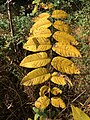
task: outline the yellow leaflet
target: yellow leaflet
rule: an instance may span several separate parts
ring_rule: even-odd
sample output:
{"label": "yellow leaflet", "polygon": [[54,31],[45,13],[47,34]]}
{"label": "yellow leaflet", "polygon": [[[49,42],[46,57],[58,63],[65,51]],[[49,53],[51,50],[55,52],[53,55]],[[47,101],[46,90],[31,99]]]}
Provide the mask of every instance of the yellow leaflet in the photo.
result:
{"label": "yellow leaflet", "polygon": [[51,36],[52,34],[50,30],[46,28],[39,28],[41,29],[37,29],[33,31],[31,37],[38,37],[38,38],[42,37],[46,38]]}
{"label": "yellow leaflet", "polygon": [[45,12],[46,13],[42,13],[38,15],[40,16],[33,18],[34,23],[35,22],[40,21],[42,18],[44,20],[49,18],[50,16],[50,14]]}
{"label": "yellow leaflet", "polygon": [[71,74],[80,74],[80,72],[78,68],[76,67],[72,61],[67,59],[68,58],[64,58],[59,56],[58,57],[54,57],[51,63],[52,66],[57,70],[64,73]]}
{"label": "yellow leaflet", "polygon": [[62,56],[69,57],[81,57],[81,55],[79,51],[73,46],[72,45],[60,42],[57,42],[57,44],[56,42],[52,48],[52,50],[56,52],[58,54]]}
{"label": "yellow leaflet", "polygon": [[63,43],[61,44],[66,44],[64,43],[69,44],[70,44],[70,41],[64,38],[61,38],[60,40],[59,36],[53,36],[53,38],[57,41]]}
{"label": "yellow leaflet", "polygon": [[88,116],[86,115],[88,114],[86,114],[80,109],[79,108],[72,105],[71,105],[73,116],[74,120],[90,120],[90,117]]}
{"label": "yellow leaflet", "polygon": [[50,14],[45,12],[45,13],[38,14],[40,15],[37,17],[42,18],[49,18],[50,16]]}
{"label": "yellow leaflet", "polygon": [[59,72],[54,72],[50,75],[52,75],[52,77],[59,74],[57,73]]}
{"label": "yellow leaflet", "polygon": [[58,95],[60,93],[61,95],[62,91],[62,89],[61,91],[58,87],[54,87],[51,89],[51,93],[54,95]]}
{"label": "yellow leaflet", "polygon": [[35,107],[37,107],[39,109],[45,109],[50,103],[50,99],[46,96],[42,96],[44,97],[40,97],[36,100],[38,101],[35,101]]}
{"label": "yellow leaflet", "polygon": [[37,53],[35,54],[29,55],[22,60],[20,64],[20,66],[28,68],[36,68],[47,65],[51,60],[52,59],[48,58],[48,56],[46,52],[39,52],[41,53]]}
{"label": "yellow leaflet", "polygon": [[40,84],[46,81],[50,78],[50,74],[46,68],[40,68],[33,70],[30,72],[22,79],[21,84],[27,86],[35,85]]}
{"label": "yellow leaflet", "polygon": [[46,92],[47,93],[49,91],[49,87],[45,85],[41,87],[40,90],[39,94],[40,96],[44,96]]}
{"label": "yellow leaflet", "polygon": [[62,99],[58,97],[52,97],[51,100],[51,104],[55,107],[61,108],[59,107],[64,108],[66,107],[66,106]]}
{"label": "yellow leaflet", "polygon": [[64,75],[57,73],[59,72],[54,72],[52,75],[51,80],[53,83],[64,86],[65,85],[68,83],[72,86],[72,84],[68,77]]}
{"label": "yellow leaflet", "polygon": [[39,38],[33,38],[29,40],[24,44],[23,48],[30,51],[36,52],[41,51],[45,51],[51,48],[52,46],[49,39],[45,38],[41,38],[43,37]]}
{"label": "yellow leaflet", "polygon": [[61,31],[61,32],[65,32],[70,33],[70,29],[69,25],[64,23],[64,22],[60,20],[56,20],[58,21],[55,21],[53,25],[54,27],[55,28]]}
{"label": "yellow leaflet", "polygon": [[56,84],[64,86],[66,83],[65,79],[63,75],[58,75],[58,72],[57,75],[56,75],[52,77],[51,76],[51,81]]}
{"label": "yellow leaflet", "polygon": [[43,29],[50,27],[52,23],[48,20],[46,19],[41,19],[35,23],[30,30],[30,33],[35,33],[33,32],[41,28],[45,28]]}
{"label": "yellow leaflet", "polygon": [[68,15],[65,11],[61,10],[55,10],[52,12],[52,16],[50,17],[55,18],[60,18],[61,19],[69,17],[68,16]]}
{"label": "yellow leaflet", "polygon": [[60,41],[60,42],[64,40],[65,41],[67,42],[65,43],[71,43],[73,45],[78,45],[78,43],[73,36],[65,32],[57,31],[56,31],[53,36],[53,37],[56,41]]}

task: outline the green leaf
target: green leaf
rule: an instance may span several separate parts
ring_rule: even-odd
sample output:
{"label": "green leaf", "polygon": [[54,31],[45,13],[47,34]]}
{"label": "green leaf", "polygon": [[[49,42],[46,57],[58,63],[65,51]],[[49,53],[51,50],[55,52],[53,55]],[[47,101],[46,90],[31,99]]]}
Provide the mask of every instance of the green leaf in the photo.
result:
{"label": "green leaf", "polygon": [[32,9],[32,14],[30,15],[35,15],[33,14],[37,13],[38,9],[38,7],[39,6],[35,5],[33,11]]}
{"label": "green leaf", "polygon": [[37,119],[41,116],[39,114],[35,114],[34,116],[34,120],[39,120]]}
{"label": "green leaf", "polygon": [[72,105],[71,106],[71,107],[73,115],[74,120],[90,120],[90,117],[88,116],[86,115],[88,114],[86,114],[80,109],[79,108]]}
{"label": "green leaf", "polygon": [[33,107],[33,111],[36,113],[40,112],[39,111],[39,109],[35,107]]}

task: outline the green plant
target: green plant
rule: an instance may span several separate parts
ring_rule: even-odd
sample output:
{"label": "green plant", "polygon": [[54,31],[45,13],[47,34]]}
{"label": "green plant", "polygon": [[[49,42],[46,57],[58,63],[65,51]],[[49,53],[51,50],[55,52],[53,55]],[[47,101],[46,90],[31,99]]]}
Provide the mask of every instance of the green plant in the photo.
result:
{"label": "green plant", "polygon": [[42,118],[47,118],[47,111],[45,109],[39,110],[38,108],[34,107],[33,108],[34,113],[35,111],[34,120],[38,120],[36,119],[40,118],[40,120],[44,119]]}
{"label": "green plant", "polygon": [[[28,68],[37,68],[30,72],[22,79],[21,84],[21,85],[28,86],[38,85],[43,83],[46,82],[46,84],[41,87],[40,90],[39,94],[40,96],[35,102],[35,107],[39,109],[39,110],[46,109],[50,103],[55,107],[59,108],[61,107],[62,109],[66,107],[66,106],[63,100],[59,97],[58,96],[63,93],[62,92],[59,85],[65,86],[67,83],[71,85],[72,87],[72,84],[70,80],[66,74],[79,74],[80,72],[79,70],[70,59],[70,57],[81,57],[81,56],[80,52],[73,46],[76,46],[78,43],[72,35],[70,35],[70,31],[71,31],[68,25],[64,22],[61,20],[68,17],[68,15],[65,11],[61,10],[54,10],[51,15],[47,13],[43,13],[38,16],[39,17],[34,18],[34,21],[35,23],[30,30],[30,36],[28,37],[27,38],[28,41],[24,44],[23,48],[29,51],[36,52],[32,54],[31,54],[26,57],[21,61],[20,66]],[[65,58],[68,57],[69,59]],[[62,19],[60,20],[57,19]],[[42,66],[47,66],[45,67]]]}
{"label": "green plant", "polygon": [[89,116],[86,115],[88,114],[86,114],[80,109],[79,108],[72,105],[71,107],[73,115],[74,120],[90,120]]}

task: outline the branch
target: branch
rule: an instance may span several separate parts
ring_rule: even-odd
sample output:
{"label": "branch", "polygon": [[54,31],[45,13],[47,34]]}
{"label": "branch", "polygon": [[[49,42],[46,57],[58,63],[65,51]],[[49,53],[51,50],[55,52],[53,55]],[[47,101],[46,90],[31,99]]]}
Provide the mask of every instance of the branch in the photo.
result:
{"label": "branch", "polygon": [[6,4],[7,4],[8,17],[9,21],[9,26],[11,31],[11,35],[13,38],[14,34],[12,21],[12,18],[10,6],[10,2],[12,2],[12,0],[7,0]]}

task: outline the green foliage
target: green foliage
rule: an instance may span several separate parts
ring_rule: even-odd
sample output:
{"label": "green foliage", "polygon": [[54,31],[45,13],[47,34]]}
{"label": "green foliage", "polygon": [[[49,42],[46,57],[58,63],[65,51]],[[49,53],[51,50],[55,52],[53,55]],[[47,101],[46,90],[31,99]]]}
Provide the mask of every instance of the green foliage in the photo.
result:
{"label": "green foliage", "polygon": [[39,117],[39,120],[43,120],[43,119],[47,118],[47,114],[45,109],[43,109],[39,110],[38,108],[34,107],[33,108],[34,113],[35,111],[34,120],[37,120]]}
{"label": "green foliage", "polygon": [[58,9],[60,8],[70,12],[73,11],[77,11],[75,10],[80,9],[80,5],[86,0],[81,1],[83,0],[52,0],[54,1],[50,0],[53,4],[55,8],[59,8]]}
{"label": "green foliage", "polygon": [[14,16],[12,20],[13,20],[14,35],[13,38],[10,36],[9,23],[8,18],[7,20],[4,16],[3,18],[3,14],[1,14],[2,18],[0,21],[0,40],[1,38],[0,43],[0,50],[1,48],[0,54],[3,54],[2,52],[4,51],[2,50],[7,50],[12,51],[12,44],[16,44],[17,46],[24,43],[25,41],[25,36],[28,32],[29,31],[28,26],[31,26],[31,22],[32,24],[30,16]]}
{"label": "green foliage", "polygon": [[82,28],[81,29],[81,30],[86,37],[89,33],[89,26],[90,22],[89,17],[90,11],[89,13],[90,9],[90,6],[89,8],[90,4],[90,1],[89,0],[85,1],[87,0],[81,0],[81,5],[82,3],[81,7],[82,5],[82,9],[81,9],[74,11],[71,12],[69,17],[70,23],[73,23]]}
{"label": "green foliage", "polygon": [[31,19],[29,15],[25,16],[21,15],[23,16],[14,16],[13,21],[15,28],[14,26],[15,30],[13,31],[17,31],[15,33],[15,37],[18,33],[18,35],[22,35],[23,33],[27,34],[25,33],[28,32],[29,28],[28,30],[28,26],[31,26],[32,24]]}
{"label": "green foliage", "polygon": [[0,29],[8,29],[9,24],[8,20],[2,19],[0,19]]}

